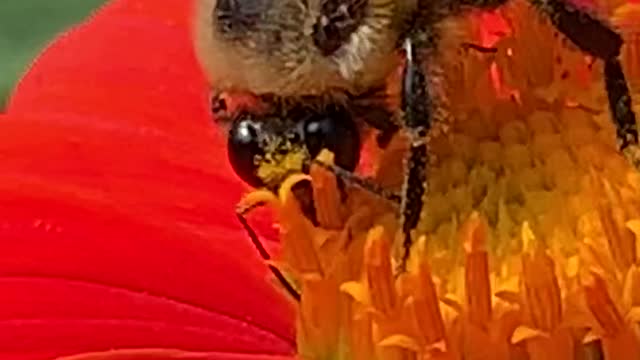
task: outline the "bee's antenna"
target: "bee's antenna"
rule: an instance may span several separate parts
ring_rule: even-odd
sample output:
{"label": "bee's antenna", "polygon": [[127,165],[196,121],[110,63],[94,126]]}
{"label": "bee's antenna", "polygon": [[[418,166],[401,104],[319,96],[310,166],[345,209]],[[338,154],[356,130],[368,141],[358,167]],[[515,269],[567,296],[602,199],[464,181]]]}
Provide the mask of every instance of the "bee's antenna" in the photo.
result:
{"label": "bee's antenna", "polygon": [[388,189],[386,189],[375,183],[352,172],[335,165],[325,163],[319,160],[315,159],[312,160],[312,164],[319,166],[335,175],[337,177],[349,184],[359,187],[366,191],[391,202],[395,205],[399,205],[401,201],[401,196],[397,193]]}
{"label": "bee's antenna", "polygon": [[[265,261],[271,260],[271,257],[259,238],[258,235],[249,224],[245,216],[254,209],[265,205],[265,203],[259,202],[249,207],[236,210],[236,215],[239,221],[247,233],[254,246]],[[285,277],[277,267],[268,263],[268,267],[277,279],[294,300],[300,302],[301,298],[300,294],[294,287]]]}

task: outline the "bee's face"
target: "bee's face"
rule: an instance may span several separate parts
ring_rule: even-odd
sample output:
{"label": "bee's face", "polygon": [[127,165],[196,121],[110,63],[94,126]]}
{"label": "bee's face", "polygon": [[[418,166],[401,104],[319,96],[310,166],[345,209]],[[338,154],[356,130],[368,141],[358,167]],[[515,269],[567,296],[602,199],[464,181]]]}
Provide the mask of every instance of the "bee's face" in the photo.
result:
{"label": "bee's face", "polygon": [[309,106],[297,105],[285,110],[280,109],[259,114],[243,110],[234,116],[228,136],[228,156],[233,169],[244,181],[253,186],[274,189],[290,174],[307,170],[311,160],[324,148],[334,152],[336,165],[348,170],[354,170],[359,160],[360,146],[359,133],[353,117],[346,108],[335,105],[326,106],[319,110]]}
{"label": "bee's face", "polygon": [[257,94],[274,94],[280,96],[321,95],[331,91],[357,93],[382,83],[390,71],[398,65],[395,49],[398,33],[396,24],[401,13],[405,13],[400,1],[372,0],[197,0],[197,6],[194,37],[197,56],[214,87],[221,91],[245,91]]}

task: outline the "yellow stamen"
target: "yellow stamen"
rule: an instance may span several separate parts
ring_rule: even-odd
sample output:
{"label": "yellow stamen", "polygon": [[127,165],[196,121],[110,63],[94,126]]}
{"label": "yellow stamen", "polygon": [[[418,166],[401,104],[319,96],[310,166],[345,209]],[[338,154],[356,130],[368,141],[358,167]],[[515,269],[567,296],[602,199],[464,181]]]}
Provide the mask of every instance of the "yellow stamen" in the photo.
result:
{"label": "yellow stamen", "polygon": [[364,266],[366,273],[367,284],[370,290],[373,308],[385,315],[389,316],[396,306],[396,294],[394,286],[391,263],[389,255],[390,249],[387,238],[383,235],[384,229],[380,227],[376,227],[369,232],[367,243],[364,250],[365,256]]}
{"label": "yellow stamen", "polygon": [[485,248],[486,244],[486,226],[481,221],[478,214],[474,213],[471,218],[464,226],[461,232],[461,236],[464,243],[466,253],[465,270],[465,280],[467,299],[467,306],[470,322],[475,325],[481,328],[485,328],[492,315],[491,294],[489,279],[488,255]]}
{"label": "yellow stamen", "polygon": [[[342,214],[344,210],[339,192],[329,191],[326,189],[333,189],[337,188],[337,182],[335,177],[331,176],[327,176],[326,172],[317,166],[312,166],[310,170],[310,176],[314,179],[313,188],[314,199],[316,199],[317,219],[323,228],[332,229],[339,229],[343,227],[343,223],[344,215]],[[326,164],[333,164],[333,154],[325,150],[318,156],[318,160]]]}
{"label": "yellow stamen", "polygon": [[417,253],[418,259],[417,275],[416,273],[417,282],[414,295],[411,304],[416,325],[425,344],[435,344],[445,340],[446,336],[444,322],[441,312],[439,300],[437,296],[436,287],[432,277],[430,265],[427,260],[425,244],[427,238],[422,238],[419,243]]}
{"label": "yellow stamen", "polygon": [[592,274],[585,286],[585,294],[588,305],[600,328],[602,342],[604,353],[606,359],[631,359],[640,358],[640,340],[637,334],[629,327],[620,311],[609,294],[605,280],[596,274]]}
{"label": "yellow stamen", "polygon": [[279,209],[279,221],[281,225],[281,235],[282,241],[292,246],[283,247],[283,259],[293,271],[300,275],[310,276],[320,276],[323,272],[316,249],[318,235],[322,235],[315,231],[313,226],[309,220],[303,216],[300,216],[301,211],[298,203],[292,193],[288,191],[296,182],[303,180],[308,180],[310,177],[299,175],[289,177],[282,185],[280,192],[281,205]]}

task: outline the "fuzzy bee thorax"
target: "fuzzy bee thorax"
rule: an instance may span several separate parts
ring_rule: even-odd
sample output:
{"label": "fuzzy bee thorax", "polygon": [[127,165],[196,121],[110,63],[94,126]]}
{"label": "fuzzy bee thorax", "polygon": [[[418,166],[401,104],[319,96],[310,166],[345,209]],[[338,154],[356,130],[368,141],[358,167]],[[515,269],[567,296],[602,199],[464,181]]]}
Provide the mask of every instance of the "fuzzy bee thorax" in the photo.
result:
{"label": "fuzzy bee thorax", "polygon": [[399,21],[408,11],[402,2],[386,0],[351,0],[347,1],[325,0],[304,1],[296,0],[197,0],[194,26],[194,37],[196,54],[212,86],[222,91],[247,91],[258,94],[271,93],[281,96],[300,95],[318,95],[330,92],[345,91],[351,93],[359,93],[383,83],[388,74],[398,66],[396,50],[399,34]]}

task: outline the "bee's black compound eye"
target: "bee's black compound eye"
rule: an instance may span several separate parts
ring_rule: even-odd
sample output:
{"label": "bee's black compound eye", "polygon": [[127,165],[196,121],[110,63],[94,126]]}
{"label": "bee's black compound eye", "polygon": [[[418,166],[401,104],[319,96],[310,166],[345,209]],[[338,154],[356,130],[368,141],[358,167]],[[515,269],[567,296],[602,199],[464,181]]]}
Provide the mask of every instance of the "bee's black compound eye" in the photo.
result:
{"label": "bee's black compound eye", "polygon": [[264,144],[263,125],[250,117],[243,116],[234,121],[229,132],[228,141],[228,155],[230,163],[238,176],[250,185],[257,188],[264,185],[263,181],[257,176],[257,169],[256,156],[264,155],[263,142]]}
{"label": "bee's black compound eye", "polygon": [[344,108],[337,106],[329,106],[320,112],[304,107],[290,109],[284,113],[265,115],[246,113],[239,114],[232,123],[228,138],[228,155],[230,163],[238,176],[245,182],[254,187],[276,188],[286,175],[295,172],[304,171],[308,161],[317,156],[323,148],[334,152],[336,165],[346,170],[353,171],[359,162],[360,145],[359,132],[351,113]]}
{"label": "bee's black compound eye", "polygon": [[315,158],[322,149],[327,149],[333,152],[335,156],[335,164],[347,170],[354,170],[358,163],[360,151],[360,142],[358,129],[351,114],[345,109],[337,107],[331,107],[324,112],[311,115],[305,119],[303,125],[304,127],[303,131],[305,143],[311,157]]}

